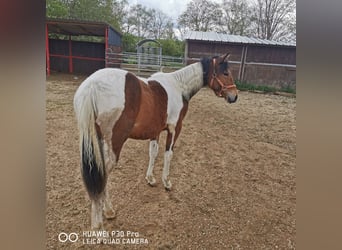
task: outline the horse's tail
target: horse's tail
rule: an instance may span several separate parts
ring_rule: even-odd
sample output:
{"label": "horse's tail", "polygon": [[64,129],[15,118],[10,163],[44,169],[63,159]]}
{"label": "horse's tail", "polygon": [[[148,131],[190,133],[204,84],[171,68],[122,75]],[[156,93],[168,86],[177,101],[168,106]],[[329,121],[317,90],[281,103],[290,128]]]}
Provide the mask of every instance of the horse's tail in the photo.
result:
{"label": "horse's tail", "polygon": [[96,130],[95,123],[96,107],[94,90],[91,87],[88,94],[77,97],[77,94],[75,95],[74,104],[76,112],[80,137],[81,166],[82,177],[88,193],[92,199],[97,199],[102,193],[105,187],[107,179],[107,175],[104,162],[103,149],[103,145]]}

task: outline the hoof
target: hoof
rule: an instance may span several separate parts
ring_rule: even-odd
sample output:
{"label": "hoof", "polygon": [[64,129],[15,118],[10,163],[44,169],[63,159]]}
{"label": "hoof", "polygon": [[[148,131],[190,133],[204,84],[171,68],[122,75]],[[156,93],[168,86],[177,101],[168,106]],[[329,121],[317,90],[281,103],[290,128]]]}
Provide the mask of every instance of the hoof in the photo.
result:
{"label": "hoof", "polygon": [[104,211],[104,214],[105,218],[111,220],[109,219],[114,219],[115,218],[115,214],[114,210],[107,210],[109,211]]}
{"label": "hoof", "polygon": [[146,176],[145,179],[146,179],[148,184],[152,187],[156,186],[156,181],[154,177],[152,176]]}
{"label": "hoof", "polygon": [[97,231],[98,230],[103,230],[103,223],[97,223],[92,225],[91,226],[91,230]]}
{"label": "hoof", "polygon": [[170,180],[166,179],[165,181],[163,178],[163,182],[165,189],[165,190],[170,191],[171,191],[172,184],[171,184]]}
{"label": "hoof", "polygon": [[156,185],[156,183],[149,183],[147,184],[151,187],[155,187]]}

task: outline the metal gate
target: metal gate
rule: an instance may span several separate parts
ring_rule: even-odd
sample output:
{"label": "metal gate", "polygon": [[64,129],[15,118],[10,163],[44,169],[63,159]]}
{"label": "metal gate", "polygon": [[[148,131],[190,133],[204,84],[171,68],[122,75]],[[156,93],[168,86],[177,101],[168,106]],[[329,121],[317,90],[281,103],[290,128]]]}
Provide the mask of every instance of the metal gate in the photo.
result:
{"label": "metal gate", "polygon": [[137,44],[137,51],[138,67],[139,71],[142,69],[154,69],[158,71],[159,71],[162,65],[162,47],[160,43],[158,41],[150,39],[146,39],[141,41]]}

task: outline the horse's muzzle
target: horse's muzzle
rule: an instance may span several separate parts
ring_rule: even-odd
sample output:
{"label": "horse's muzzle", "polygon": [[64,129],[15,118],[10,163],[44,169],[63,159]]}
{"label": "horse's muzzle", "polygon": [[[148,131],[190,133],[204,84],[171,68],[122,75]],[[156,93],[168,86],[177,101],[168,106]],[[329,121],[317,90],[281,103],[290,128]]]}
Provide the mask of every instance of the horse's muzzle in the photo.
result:
{"label": "horse's muzzle", "polygon": [[229,103],[233,103],[237,101],[238,97],[238,95],[232,95],[228,94],[227,97],[227,102]]}

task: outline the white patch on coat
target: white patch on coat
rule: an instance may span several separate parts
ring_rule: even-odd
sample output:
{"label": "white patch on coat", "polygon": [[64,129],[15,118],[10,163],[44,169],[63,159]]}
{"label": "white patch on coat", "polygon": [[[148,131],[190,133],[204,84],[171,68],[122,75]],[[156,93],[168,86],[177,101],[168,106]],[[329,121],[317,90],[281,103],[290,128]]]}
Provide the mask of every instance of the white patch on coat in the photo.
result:
{"label": "white patch on coat", "polygon": [[146,174],[146,178],[145,178],[150,185],[155,185],[156,181],[153,175],[153,172],[155,160],[158,154],[158,148],[159,150],[158,141],[156,140],[151,140],[149,146],[149,162],[148,169]]}
{"label": "white patch on coat", "polygon": [[163,73],[159,72],[152,75],[148,80],[154,80],[158,81],[165,90],[168,96],[167,115],[167,124],[171,124],[176,126],[181,110],[183,107],[183,97],[189,99],[193,94],[198,92],[203,86],[203,71],[201,63],[196,63],[187,66],[175,72],[169,73]]}
{"label": "white patch on coat", "polygon": [[167,151],[165,151],[164,156],[164,165],[162,173],[162,181],[166,189],[171,189],[171,185],[172,186],[170,179],[169,181],[169,175],[170,163],[173,155],[173,151],[171,149]]}
{"label": "white patch on coat", "polygon": [[[104,148],[105,150],[104,155],[106,166],[109,171],[116,164],[116,158],[112,151],[112,145],[111,141],[112,133],[112,129],[119,118],[124,108],[125,102],[125,80],[127,72],[121,69],[105,68],[97,71],[84,80],[77,90],[74,97],[74,105],[76,114],[83,114],[82,110],[85,106],[84,100],[91,98],[93,107],[96,117],[96,122],[100,127],[103,138]],[[79,116],[77,120],[80,120]]]}
{"label": "white patch on coat", "polygon": [[111,110],[120,108],[123,109],[125,102],[125,78],[127,73],[128,72],[120,69],[109,68],[105,68],[97,71],[87,78],[80,86],[76,92],[74,100],[75,104],[79,103],[85,95],[91,94],[94,102],[96,105],[96,114],[97,116],[105,112],[111,112]]}

